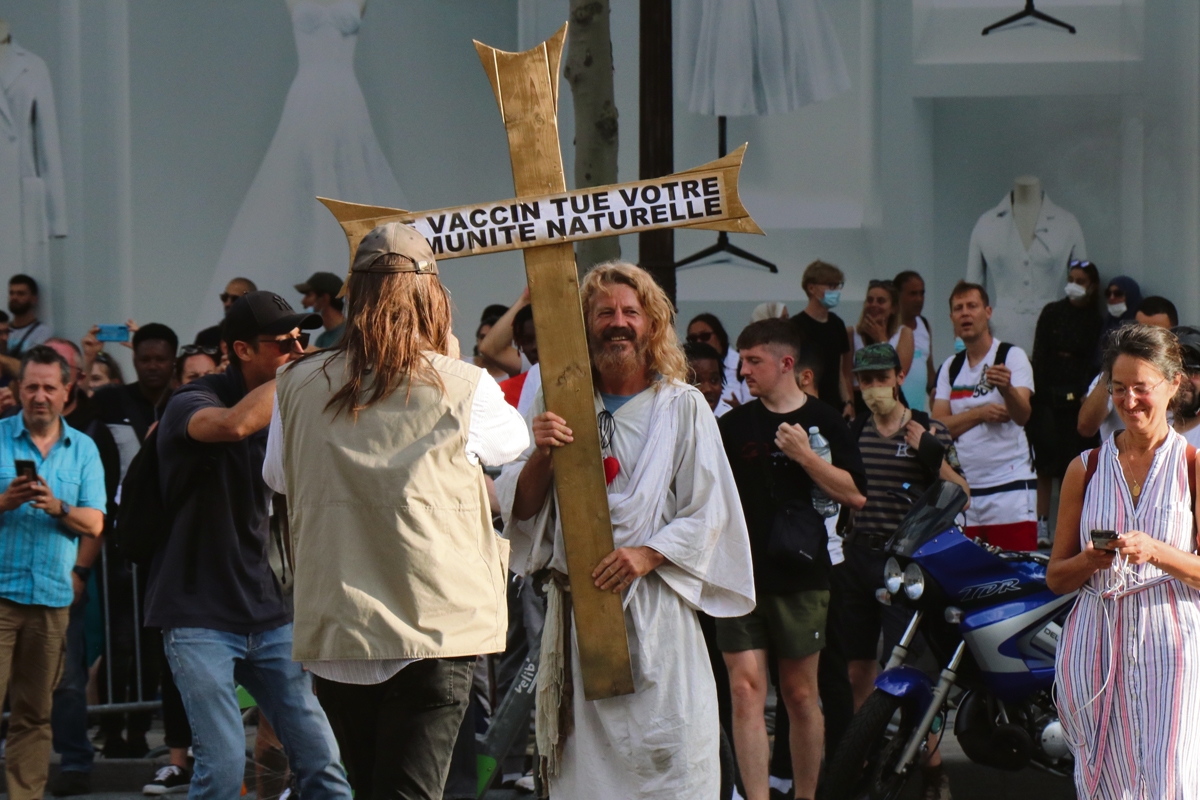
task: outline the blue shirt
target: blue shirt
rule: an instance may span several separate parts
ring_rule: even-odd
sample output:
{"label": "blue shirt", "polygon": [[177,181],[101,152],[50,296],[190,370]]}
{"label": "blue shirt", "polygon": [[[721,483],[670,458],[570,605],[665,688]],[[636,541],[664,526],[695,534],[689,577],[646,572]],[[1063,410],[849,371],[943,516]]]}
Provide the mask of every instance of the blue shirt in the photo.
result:
{"label": "blue shirt", "polygon": [[600,394],[606,411],[610,414],[614,414],[634,397],[637,395],[621,395],[609,394],[601,392]]}
{"label": "blue shirt", "polygon": [[[78,535],[70,531],[62,521],[50,517],[48,513],[26,503],[17,509],[0,514],[0,597],[15,603],[59,608],[70,606],[74,598],[71,574],[78,550]],[[106,494],[103,466],[96,446],[91,438],[61,421],[61,435],[44,459],[26,429],[23,413],[0,420],[0,486],[6,488],[16,477],[15,459],[30,460],[37,464],[37,474],[45,480],[54,496],[71,506],[91,508],[106,512]]]}

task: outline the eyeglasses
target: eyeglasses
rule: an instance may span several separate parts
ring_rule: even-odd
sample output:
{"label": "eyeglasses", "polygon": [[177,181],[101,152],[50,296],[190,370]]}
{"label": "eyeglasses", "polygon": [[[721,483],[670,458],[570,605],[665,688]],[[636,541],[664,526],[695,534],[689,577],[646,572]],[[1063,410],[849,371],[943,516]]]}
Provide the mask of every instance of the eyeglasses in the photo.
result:
{"label": "eyeglasses", "polygon": [[1124,291],[1117,287],[1109,287],[1105,292],[1106,297],[1124,297],[1125,295]]}
{"label": "eyeglasses", "polygon": [[294,352],[298,343],[300,351],[306,350],[308,346],[310,338],[310,333],[300,333],[298,336],[285,338],[286,339],[264,338],[260,337],[258,341],[264,343],[276,344],[281,355],[288,355]]}
{"label": "eyeglasses", "polygon": [[1110,385],[1110,393],[1114,401],[1120,402],[1124,400],[1127,395],[1133,395],[1135,398],[1145,400],[1159,386],[1163,384],[1166,380],[1165,378],[1152,385],[1147,385],[1141,384],[1128,387],[1120,386],[1114,387]]}
{"label": "eyeglasses", "polygon": [[238,294],[232,294],[227,292],[223,292],[218,296],[222,303],[230,303],[242,297],[246,293]]}
{"label": "eyeglasses", "polygon": [[220,352],[218,348],[211,348],[193,344],[182,346],[180,353],[181,357],[188,357],[201,354],[216,358],[218,357]]}
{"label": "eyeglasses", "polygon": [[686,335],[686,341],[693,343],[707,343],[711,341],[714,335],[713,331],[705,331]]}

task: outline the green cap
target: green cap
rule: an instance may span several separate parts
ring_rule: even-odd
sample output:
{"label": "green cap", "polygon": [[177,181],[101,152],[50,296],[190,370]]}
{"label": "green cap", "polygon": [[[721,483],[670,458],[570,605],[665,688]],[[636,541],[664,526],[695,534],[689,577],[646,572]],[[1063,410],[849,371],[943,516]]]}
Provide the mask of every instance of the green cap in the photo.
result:
{"label": "green cap", "polygon": [[855,352],[853,372],[880,371],[891,369],[900,370],[901,364],[898,356],[892,345],[887,343],[875,343],[867,346]]}

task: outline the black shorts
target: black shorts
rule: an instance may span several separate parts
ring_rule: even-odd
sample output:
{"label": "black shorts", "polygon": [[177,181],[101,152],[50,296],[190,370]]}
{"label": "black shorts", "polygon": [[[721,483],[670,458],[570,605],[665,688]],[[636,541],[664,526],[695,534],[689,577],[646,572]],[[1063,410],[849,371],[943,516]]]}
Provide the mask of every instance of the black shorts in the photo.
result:
{"label": "black shorts", "polygon": [[842,647],[846,660],[873,660],[877,658],[884,608],[876,598],[876,590],[883,587],[883,572],[888,554],[857,544],[848,544],[844,551],[846,561],[841,570],[836,570],[834,579],[840,582],[838,597],[841,606],[836,615]]}

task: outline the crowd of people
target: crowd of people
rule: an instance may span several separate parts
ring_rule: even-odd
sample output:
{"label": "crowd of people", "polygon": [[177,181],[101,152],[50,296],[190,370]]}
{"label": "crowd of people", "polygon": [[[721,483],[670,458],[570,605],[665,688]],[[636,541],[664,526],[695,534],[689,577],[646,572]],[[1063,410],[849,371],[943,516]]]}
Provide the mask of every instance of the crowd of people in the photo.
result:
{"label": "crowd of people", "polygon": [[[518,764],[517,785],[567,798],[712,797],[722,778],[718,749],[727,734],[745,800],[814,799],[823,770],[907,621],[875,599],[884,577],[881,547],[908,511],[902,494],[950,480],[969,494],[965,534],[1009,551],[1053,547],[1048,581],[1055,591],[1084,590],[1064,632],[1059,681],[1087,786],[1193,779],[1194,760],[1176,765],[1174,743],[1193,724],[1155,716],[1158,702],[1200,702],[1187,680],[1198,661],[1194,589],[1200,582],[1192,525],[1195,444],[1200,443],[1200,329],[1180,326],[1175,306],[1122,276],[1104,283],[1091,262],[1070,262],[1063,295],[1042,310],[1030,354],[991,335],[988,289],[963,281],[945,298],[955,351],[935,361],[922,275],[911,271],[871,282],[854,325],[836,315],[845,278],[838,266],[815,260],[802,274],[803,309],[764,302],[736,336],[711,312],[695,316],[678,342],[672,304],[647,272],[619,261],[592,268],[581,285],[615,548],[586,575],[569,574],[554,453],[593,420],[568,420],[546,408],[529,289],[511,305],[484,309],[472,354],[461,354],[432,250],[414,229],[391,222],[361,240],[348,280],[320,272],[293,288],[306,311],[240,277],[221,293],[225,317],[184,346],[168,325],[128,323],[135,381],[127,382],[96,326],[78,343],[57,336],[38,314],[38,284],[23,274],[9,280],[9,314],[0,319],[0,680],[9,686],[5,769],[11,798],[88,794],[95,751],[87,700],[92,690],[107,704],[159,698],[169,758],[144,791],[228,799],[243,791],[246,731],[235,685],[244,686],[260,708],[257,752],[277,751],[291,776],[258,796],[474,797],[474,732],[514,674],[513,657],[540,650],[535,764]],[[600,701],[585,698],[570,587],[584,581],[624,596],[635,693]],[[1108,726],[1092,680],[1101,660],[1128,658],[1169,676],[1176,691],[1132,668],[1113,687],[1135,697],[1146,727]],[[144,757],[153,712],[140,703],[94,719],[104,757]],[[924,797],[951,797],[936,746],[921,758]],[[1114,559],[1077,532],[1092,527],[1119,530],[1120,587],[1110,585]],[[1112,766],[1104,753],[1150,731],[1135,765]],[[1121,646],[1101,634],[1107,599],[1130,596],[1117,620]],[[1165,644],[1142,660],[1144,623],[1163,627]],[[101,596],[111,625],[97,632],[85,612]],[[772,684],[777,698],[773,752],[764,711]],[[57,779],[47,787],[51,747],[62,756]],[[1056,482],[1061,486],[1057,526],[1049,525]],[[1171,622],[1158,611],[1191,603]]]}

